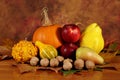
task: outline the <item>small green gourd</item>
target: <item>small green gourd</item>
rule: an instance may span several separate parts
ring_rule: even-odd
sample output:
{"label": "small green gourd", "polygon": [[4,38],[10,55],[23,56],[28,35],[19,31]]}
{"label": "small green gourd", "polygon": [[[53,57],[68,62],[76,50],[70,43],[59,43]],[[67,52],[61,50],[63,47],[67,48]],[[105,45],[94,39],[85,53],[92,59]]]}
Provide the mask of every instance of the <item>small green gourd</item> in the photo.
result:
{"label": "small green gourd", "polygon": [[46,58],[51,59],[56,57],[57,55],[58,57],[58,53],[56,49],[56,48],[51,45],[42,43],[43,42],[37,41],[36,40],[35,44],[39,49],[39,54],[40,58]]}

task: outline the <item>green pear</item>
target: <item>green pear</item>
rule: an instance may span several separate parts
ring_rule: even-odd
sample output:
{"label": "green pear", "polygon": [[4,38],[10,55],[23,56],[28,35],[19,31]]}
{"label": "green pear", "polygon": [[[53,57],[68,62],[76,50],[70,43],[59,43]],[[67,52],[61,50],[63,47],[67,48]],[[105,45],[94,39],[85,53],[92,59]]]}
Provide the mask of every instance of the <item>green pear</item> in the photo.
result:
{"label": "green pear", "polygon": [[90,60],[94,62],[96,64],[104,64],[104,59],[98,54],[93,50],[87,47],[79,47],[76,51],[76,59]]}

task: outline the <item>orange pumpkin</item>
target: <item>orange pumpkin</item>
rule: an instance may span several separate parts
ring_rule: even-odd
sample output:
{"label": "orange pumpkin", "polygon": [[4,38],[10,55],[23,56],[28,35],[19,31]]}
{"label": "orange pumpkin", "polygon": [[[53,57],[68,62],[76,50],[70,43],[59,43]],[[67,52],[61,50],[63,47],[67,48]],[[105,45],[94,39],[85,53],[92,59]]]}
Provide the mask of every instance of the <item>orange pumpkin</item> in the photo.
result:
{"label": "orange pumpkin", "polygon": [[45,21],[44,25],[40,27],[34,32],[33,37],[33,42],[34,42],[38,40],[44,43],[49,44],[55,47],[56,48],[60,47],[62,44],[61,40],[60,35],[61,28],[60,25],[54,24],[56,25],[52,25],[48,17],[48,13],[47,15],[46,10],[47,9],[43,10],[43,13],[45,18],[44,22]]}

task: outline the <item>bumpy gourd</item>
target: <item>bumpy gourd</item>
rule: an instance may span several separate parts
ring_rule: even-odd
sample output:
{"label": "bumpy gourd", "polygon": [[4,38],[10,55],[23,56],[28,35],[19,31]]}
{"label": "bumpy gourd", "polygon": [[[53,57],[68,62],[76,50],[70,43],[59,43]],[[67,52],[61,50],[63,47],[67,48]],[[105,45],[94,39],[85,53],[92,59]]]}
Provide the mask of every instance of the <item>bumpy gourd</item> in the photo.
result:
{"label": "bumpy gourd", "polygon": [[36,40],[35,45],[39,48],[39,52],[40,58],[46,58],[50,59],[55,58],[58,54],[57,50],[56,49],[56,48],[51,45],[42,43],[43,42],[37,41]]}
{"label": "bumpy gourd", "polygon": [[29,60],[33,57],[37,55],[37,47],[35,47],[32,43],[32,42],[24,40],[23,40],[21,41],[20,41],[12,47],[12,55],[14,59],[18,62],[25,62]]}
{"label": "bumpy gourd", "polygon": [[97,23],[93,23],[89,25],[82,34],[82,37],[80,42],[80,46],[87,47],[93,49],[98,55],[100,52],[104,47],[104,40],[102,34],[102,30],[98,24]]}

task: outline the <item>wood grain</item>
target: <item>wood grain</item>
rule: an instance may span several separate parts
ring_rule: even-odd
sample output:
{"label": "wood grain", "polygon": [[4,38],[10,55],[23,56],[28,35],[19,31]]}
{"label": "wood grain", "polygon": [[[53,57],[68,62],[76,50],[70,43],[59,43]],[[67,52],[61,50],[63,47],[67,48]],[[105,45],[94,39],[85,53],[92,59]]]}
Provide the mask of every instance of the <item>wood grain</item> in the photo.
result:
{"label": "wood grain", "polygon": [[[60,72],[58,73],[53,72],[55,71],[45,70],[39,70],[35,72],[32,72],[21,74],[20,73],[18,69],[18,68],[12,66],[12,64],[15,64],[15,61],[11,59],[12,60],[8,60],[0,61],[0,79],[3,80],[120,80],[119,74],[120,76],[120,71],[105,69],[101,72],[102,71],[83,71],[76,74],[70,74],[72,75],[63,76]],[[116,56],[111,63],[112,64],[120,64],[120,56]],[[119,67],[120,69],[120,66]]]}

